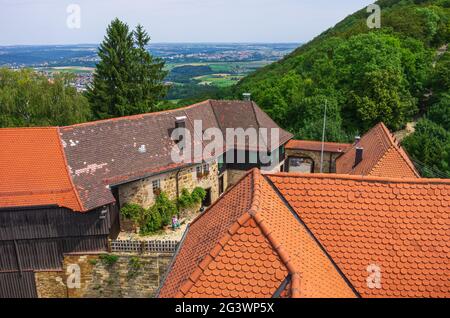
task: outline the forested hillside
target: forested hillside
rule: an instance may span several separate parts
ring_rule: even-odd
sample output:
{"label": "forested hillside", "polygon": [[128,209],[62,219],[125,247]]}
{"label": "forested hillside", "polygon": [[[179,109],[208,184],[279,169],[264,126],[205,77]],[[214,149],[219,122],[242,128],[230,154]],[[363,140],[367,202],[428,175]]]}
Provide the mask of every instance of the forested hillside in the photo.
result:
{"label": "forested hillside", "polygon": [[[367,22],[369,15],[365,8],[348,17],[307,44],[301,47],[279,62],[270,65],[245,78],[227,94],[237,98],[244,92],[252,92],[253,99],[262,107],[282,126],[303,139],[321,139],[324,104],[328,103],[328,118],[327,139],[334,141],[349,141],[357,134],[361,134],[382,120],[392,130],[402,129],[408,122],[430,111],[434,114],[443,111],[448,117],[449,101],[449,73],[448,54],[442,54],[450,36],[450,0],[381,0],[376,2],[381,8],[381,29],[368,29]],[[434,160],[416,154],[414,137],[409,137],[406,143],[408,150],[424,163],[449,173],[450,141],[447,128],[434,121],[433,136],[440,138],[444,155],[434,155]],[[417,134],[423,138],[427,134],[419,123]],[[436,143],[431,139],[429,143]]]}

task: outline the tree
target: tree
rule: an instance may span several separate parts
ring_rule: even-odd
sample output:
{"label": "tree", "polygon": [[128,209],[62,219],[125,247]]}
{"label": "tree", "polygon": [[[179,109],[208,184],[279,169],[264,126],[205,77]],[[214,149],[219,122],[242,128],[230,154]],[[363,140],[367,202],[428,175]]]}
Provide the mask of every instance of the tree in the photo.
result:
{"label": "tree", "polygon": [[448,178],[450,175],[450,133],[441,126],[427,119],[421,119],[416,126],[416,130],[413,134],[409,136],[403,141],[403,145],[413,159],[419,163],[418,167],[421,173],[425,177],[431,177]]}
{"label": "tree", "polygon": [[440,125],[445,129],[450,132],[450,92],[442,95],[440,100],[430,108],[427,114],[428,119]]}
{"label": "tree", "polygon": [[87,94],[95,116],[100,119],[137,114],[152,111],[159,99],[165,95],[166,91],[163,81],[166,74],[163,70],[164,64],[159,60],[154,58],[147,52],[145,47],[149,42],[150,38],[144,30],[142,26],[138,26],[135,32],[130,31],[129,26],[118,19],[114,19],[108,27],[106,36],[98,51],[100,59],[94,77],[93,83],[88,89]]}
{"label": "tree", "polygon": [[86,98],[78,92],[70,84],[73,80],[73,76],[69,74],[56,74],[51,81],[45,76],[37,73],[32,70],[24,69],[16,71],[0,68],[0,127],[49,126],[64,126],[87,121],[91,118],[91,114],[89,104]]}
{"label": "tree", "polygon": [[134,66],[135,75],[134,73],[135,84],[133,87],[132,104],[136,105],[137,113],[142,113],[151,111],[155,111],[156,104],[167,94],[167,86],[163,82],[168,73],[164,69],[164,63],[160,58],[155,58],[147,51],[146,47],[150,41],[150,37],[144,29],[142,25],[139,24],[134,32],[135,50],[135,56],[136,62]]}

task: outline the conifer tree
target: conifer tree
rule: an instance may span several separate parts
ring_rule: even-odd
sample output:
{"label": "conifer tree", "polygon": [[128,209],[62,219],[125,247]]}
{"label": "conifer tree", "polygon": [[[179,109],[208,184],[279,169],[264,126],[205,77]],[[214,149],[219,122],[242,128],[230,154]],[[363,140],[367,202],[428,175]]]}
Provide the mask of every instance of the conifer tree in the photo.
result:
{"label": "conifer tree", "polygon": [[128,25],[116,18],[108,27],[106,36],[98,51],[100,61],[97,66],[92,85],[88,89],[88,97],[95,117],[100,119],[124,116],[153,111],[158,100],[165,95],[166,90],[163,81],[165,74],[163,70],[164,63],[153,58],[146,50],[145,46],[149,43],[150,39],[142,26],[138,26],[135,32],[131,31]]}

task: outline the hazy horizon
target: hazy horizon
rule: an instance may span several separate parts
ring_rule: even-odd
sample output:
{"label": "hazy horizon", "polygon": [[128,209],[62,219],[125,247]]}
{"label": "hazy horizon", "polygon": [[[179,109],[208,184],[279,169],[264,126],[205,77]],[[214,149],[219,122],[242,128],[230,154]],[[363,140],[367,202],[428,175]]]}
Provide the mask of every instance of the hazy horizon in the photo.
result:
{"label": "hazy horizon", "polygon": [[[107,26],[116,16],[133,27],[139,23],[143,24],[152,38],[152,43],[161,44],[188,44],[253,43],[305,43],[334,25],[342,19],[373,2],[373,0],[350,0],[343,2],[320,0],[143,0],[69,0],[0,0],[0,29],[5,31],[0,33],[0,46],[55,45],[95,45],[102,41]],[[66,21],[71,13],[66,10],[71,3],[80,7],[80,28],[69,28]]]}

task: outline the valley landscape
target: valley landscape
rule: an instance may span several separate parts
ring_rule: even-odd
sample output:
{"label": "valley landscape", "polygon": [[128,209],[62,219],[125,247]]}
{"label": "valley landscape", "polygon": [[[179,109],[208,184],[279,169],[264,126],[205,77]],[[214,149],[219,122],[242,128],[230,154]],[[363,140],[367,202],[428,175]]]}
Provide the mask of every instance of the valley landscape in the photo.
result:
{"label": "valley landscape", "polygon": [[[203,92],[210,94],[218,89],[232,86],[246,76],[260,68],[281,59],[298,47],[299,43],[175,43],[155,43],[147,48],[154,56],[165,61],[165,68],[169,73],[166,79],[166,83],[172,86],[167,96],[168,100],[176,101],[180,99],[196,97]],[[69,73],[75,75],[74,84],[78,90],[84,91],[87,84],[91,82],[95,66],[99,59],[97,53],[98,45],[61,45],[57,46],[0,46],[0,67],[6,67],[15,69],[30,68],[42,73],[51,78],[57,73]]]}

